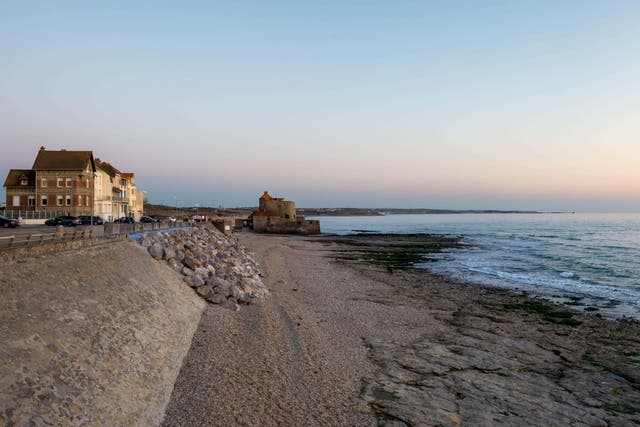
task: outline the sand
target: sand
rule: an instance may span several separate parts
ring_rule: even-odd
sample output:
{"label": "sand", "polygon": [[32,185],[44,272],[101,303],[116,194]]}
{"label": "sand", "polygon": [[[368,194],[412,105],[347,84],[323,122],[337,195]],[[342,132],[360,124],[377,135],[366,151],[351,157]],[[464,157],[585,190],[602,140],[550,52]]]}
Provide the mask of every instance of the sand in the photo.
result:
{"label": "sand", "polygon": [[163,424],[167,426],[230,425],[264,426],[487,425],[611,425],[636,425],[640,423],[640,327],[637,322],[604,320],[596,315],[565,313],[563,308],[544,304],[513,293],[448,280],[425,272],[395,270],[391,275],[382,267],[335,259],[335,250],[349,251],[349,246],[329,239],[237,233],[240,241],[255,253],[271,293],[267,300],[234,311],[211,305],[206,309],[173,391]]}

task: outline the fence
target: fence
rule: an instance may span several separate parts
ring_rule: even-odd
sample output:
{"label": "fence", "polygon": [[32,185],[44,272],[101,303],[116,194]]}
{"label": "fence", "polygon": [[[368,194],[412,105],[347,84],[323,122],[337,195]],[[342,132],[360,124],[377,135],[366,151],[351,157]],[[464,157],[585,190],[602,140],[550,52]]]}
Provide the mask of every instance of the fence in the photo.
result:
{"label": "fence", "polygon": [[83,226],[70,229],[59,226],[54,233],[36,233],[28,234],[24,233],[8,236],[0,237],[0,250],[31,247],[53,243],[77,241],[88,239],[101,238],[106,239],[119,236],[150,231],[172,229],[170,228],[193,226],[193,222],[183,221],[178,221],[174,222],[146,223],[122,224],[107,223],[103,226]]}
{"label": "fence", "polygon": [[10,249],[20,247],[28,247],[51,243],[69,241],[73,241],[93,237],[93,229],[89,228],[66,233],[62,230],[57,230],[53,233],[29,234],[24,234],[0,237],[0,249]]}
{"label": "fence", "polygon": [[66,215],[65,211],[47,210],[13,210],[5,209],[4,211],[0,211],[0,213],[8,218],[13,219],[47,219],[56,217]]}

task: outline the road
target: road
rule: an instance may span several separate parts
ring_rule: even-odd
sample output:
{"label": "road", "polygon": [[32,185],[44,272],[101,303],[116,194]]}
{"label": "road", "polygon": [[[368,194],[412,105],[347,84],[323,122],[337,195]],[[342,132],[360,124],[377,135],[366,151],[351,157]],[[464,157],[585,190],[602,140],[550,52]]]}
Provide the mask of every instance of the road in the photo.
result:
{"label": "road", "polygon": [[21,225],[20,227],[14,228],[0,228],[0,237],[16,235],[34,234],[53,233],[55,232],[55,227],[51,226],[41,225]]}

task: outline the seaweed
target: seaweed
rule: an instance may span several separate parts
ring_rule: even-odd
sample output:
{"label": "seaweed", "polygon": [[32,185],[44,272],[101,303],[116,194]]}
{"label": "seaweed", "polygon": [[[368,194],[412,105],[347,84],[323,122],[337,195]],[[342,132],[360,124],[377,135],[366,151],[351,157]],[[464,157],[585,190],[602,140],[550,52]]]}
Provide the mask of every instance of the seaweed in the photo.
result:
{"label": "seaweed", "polygon": [[580,325],[582,322],[572,317],[576,314],[568,311],[556,311],[553,306],[539,301],[527,301],[523,303],[517,303],[503,304],[503,307],[508,310],[525,310],[529,312],[540,314],[544,320],[552,323],[573,326]]}
{"label": "seaweed", "polygon": [[[340,241],[358,249],[336,251],[334,258],[340,260],[356,261],[380,267],[390,267],[401,270],[415,268],[416,264],[436,261],[430,254],[441,252],[444,249],[462,247],[457,239],[434,236],[427,236],[419,237],[413,236],[397,237],[392,241],[387,240],[392,236],[385,236],[375,235],[376,240],[358,239],[351,238],[347,241]],[[380,241],[381,237],[385,237],[384,241]]]}

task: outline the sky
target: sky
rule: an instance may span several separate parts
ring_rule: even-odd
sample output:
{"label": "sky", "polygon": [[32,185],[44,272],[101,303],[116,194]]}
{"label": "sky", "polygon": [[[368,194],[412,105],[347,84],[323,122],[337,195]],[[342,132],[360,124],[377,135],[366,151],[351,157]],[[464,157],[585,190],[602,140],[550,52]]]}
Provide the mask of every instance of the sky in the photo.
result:
{"label": "sky", "polygon": [[0,174],[5,176],[10,168],[30,168],[39,147],[88,150],[122,170],[135,172],[137,184],[151,202],[185,206],[255,206],[263,191],[295,201],[299,207],[374,207],[562,210],[588,212],[640,211],[640,1],[359,1],[48,2],[0,1]]}

